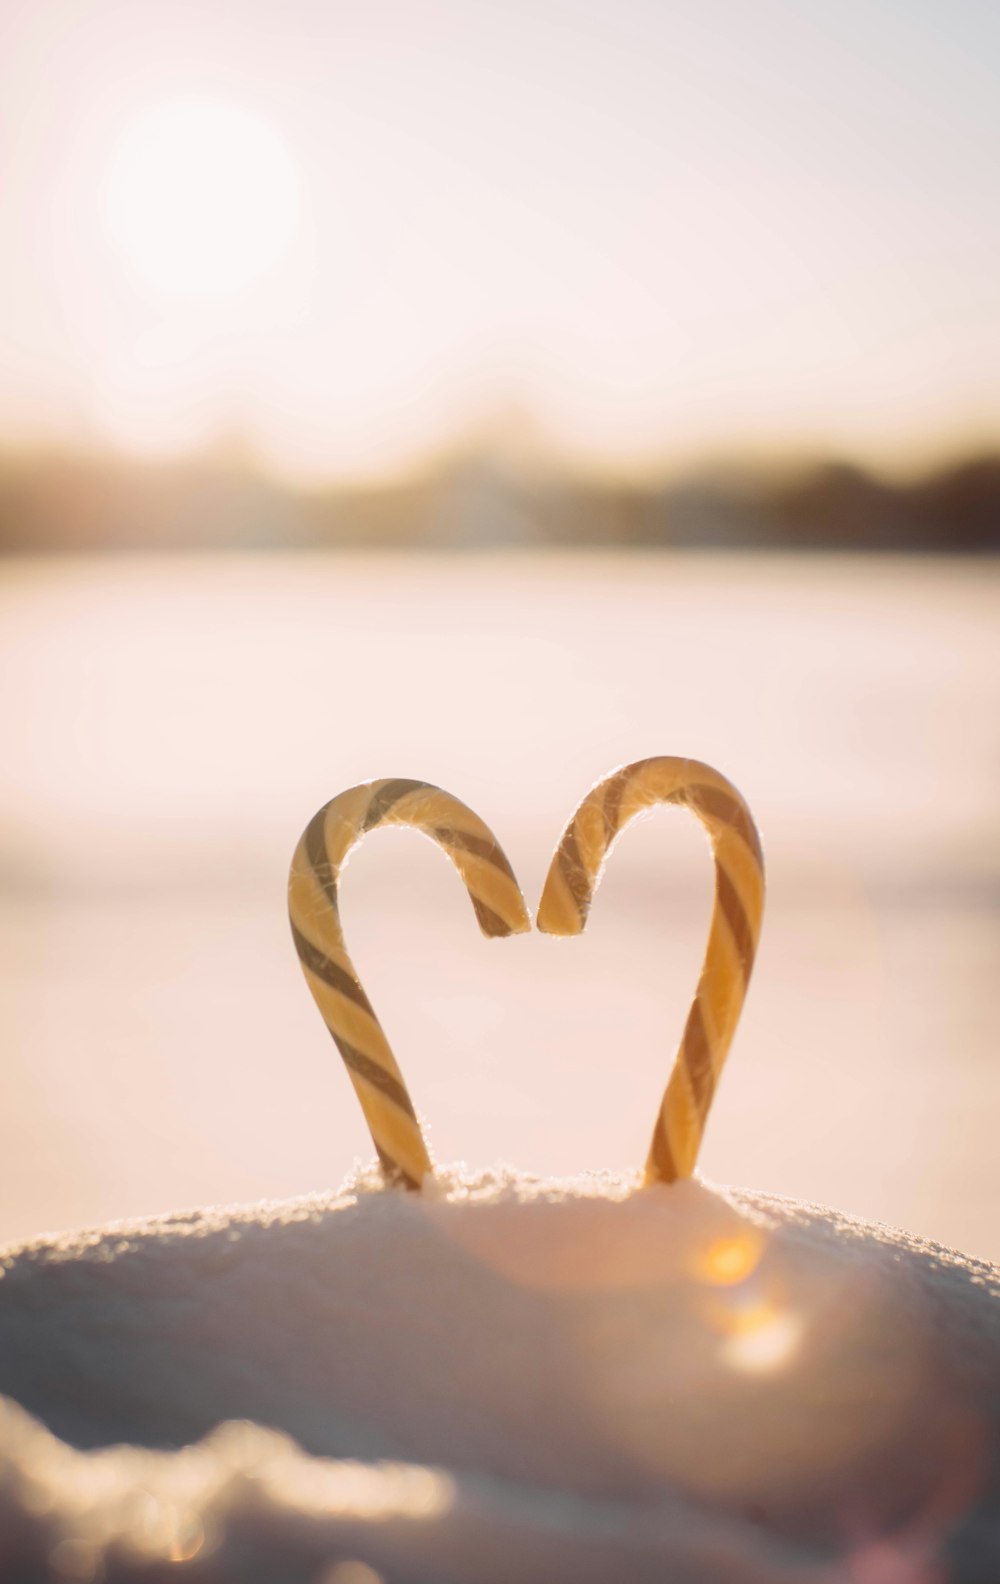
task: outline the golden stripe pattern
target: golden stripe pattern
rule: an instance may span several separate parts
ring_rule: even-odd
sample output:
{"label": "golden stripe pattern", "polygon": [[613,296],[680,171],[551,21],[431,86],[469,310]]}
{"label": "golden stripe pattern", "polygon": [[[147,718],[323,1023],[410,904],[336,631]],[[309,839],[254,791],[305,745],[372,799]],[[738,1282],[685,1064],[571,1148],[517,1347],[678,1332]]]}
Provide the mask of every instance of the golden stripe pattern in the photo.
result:
{"label": "golden stripe pattern", "polygon": [[493,938],[530,930],[530,918],[510,864],[488,826],[465,805],[445,791],[420,780],[387,779],[356,786],[331,800],[312,818],[295,849],[289,877],[289,910],[293,941],[311,993],[345,1063],[369,1127],[386,1180],[416,1190],[433,1171],[421,1126],[396,1059],[346,950],[340,919],[338,892],[340,874],[349,854],[366,833],[386,824],[413,826],[433,839],[453,862],[468,890],[482,933]]}
{"label": "golden stripe pattern", "polygon": [[536,921],[540,931],[566,936],[582,933],[609,850],[620,832],[638,813],[662,803],[681,804],[698,816],[709,834],[715,860],[716,890],[705,958],[696,992],[656,1122],[644,1176],[645,1184],[673,1182],[693,1174],[707,1116],[740,1016],[760,936],[764,898],[764,861],[759,835],[747,805],[729,781],[707,765],[694,760],[663,756],[637,761],[618,770],[592,787],[567,826],[549,869]]}

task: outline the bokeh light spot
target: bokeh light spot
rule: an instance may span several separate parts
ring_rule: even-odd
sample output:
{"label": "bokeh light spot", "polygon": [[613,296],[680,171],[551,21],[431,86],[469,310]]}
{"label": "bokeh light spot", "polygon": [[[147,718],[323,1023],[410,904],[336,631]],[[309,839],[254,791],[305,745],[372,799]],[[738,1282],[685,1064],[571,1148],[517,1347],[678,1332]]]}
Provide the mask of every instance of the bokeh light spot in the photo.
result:
{"label": "bokeh light spot", "polygon": [[721,1286],[734,1285],[747,1279],[757,1267],[761,1251],[761,1240],[748,1231],[737,1235],[721,1237],[712,1242],[699,1261],[698,1273],[704,1281]]}

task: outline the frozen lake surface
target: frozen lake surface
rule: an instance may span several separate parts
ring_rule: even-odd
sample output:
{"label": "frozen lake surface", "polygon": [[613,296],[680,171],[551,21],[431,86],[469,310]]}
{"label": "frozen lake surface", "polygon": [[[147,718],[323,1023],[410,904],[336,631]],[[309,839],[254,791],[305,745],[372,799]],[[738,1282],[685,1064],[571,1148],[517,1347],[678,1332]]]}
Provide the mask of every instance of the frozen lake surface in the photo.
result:
{"label": "frozen lake surface", "polygon": [[[622,761],[657,752],[685,753],[718,765],[747,796],[763,833],[770,874],[763,944],[744,1019],[709,1124],[701,1165],[708,1178],[823,1202],[1000,1260],[1000,997],[1000,566],[989,563],[724,556],[516,556],[327,556],[7,562],[0,570],[0,724],[5,750],[0,790],[0,1016],[4,1102],[0,1116],[0,1239],[201,1203],[330,1189],[369,1147],[359,1107],[305,988],[289,941],[283,901],[287,861],[304,822],[334,792],[377,775],[421,776],[449,787],[494,826],[535,909],[549,853],[589,783]],[[414,834],[384,831],[364,846],[344,882],[344,929],[441,1157],[560,1173],[640,1164],[698,970],[711,893],[711,866],[695,822],[664,811],[622,838],[582,940],[483,942],[451,866]]]}

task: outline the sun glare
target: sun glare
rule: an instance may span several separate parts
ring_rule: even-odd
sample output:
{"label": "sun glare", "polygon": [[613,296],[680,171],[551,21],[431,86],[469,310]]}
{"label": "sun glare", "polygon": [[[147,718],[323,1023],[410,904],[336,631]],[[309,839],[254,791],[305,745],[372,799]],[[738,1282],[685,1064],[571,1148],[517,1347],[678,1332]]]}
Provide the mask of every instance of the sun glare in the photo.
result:
{"label": "sun glare", "polygon": [[300,183],[295,164],[279,136],[265,121],[235,106],[209,101],[184,101],[162,105],[146,113],[125,132],[113,158],[106,191],[108,227],[114,243],[141,281],[166,298],[216,298],[238,291],[269,272],[290,247],[299,219]]}

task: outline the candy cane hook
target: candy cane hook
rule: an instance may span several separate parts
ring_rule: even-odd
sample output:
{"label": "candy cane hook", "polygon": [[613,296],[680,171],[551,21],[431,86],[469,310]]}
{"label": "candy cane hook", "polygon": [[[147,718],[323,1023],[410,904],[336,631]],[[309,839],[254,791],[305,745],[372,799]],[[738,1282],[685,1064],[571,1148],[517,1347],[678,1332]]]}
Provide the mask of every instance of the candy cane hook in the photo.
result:
{"label": "candy cane hook", "polygon": [[507,859],[488,826],[457,798],[423,781],[396,779],[374,781],[343,792],[318,811],[304,831],[293,857],[289,879],[289,911],[293,938],[309,989],[344,1060],[370,1130],[386,1180],[416,1190],[433,1170],[417,1116],[396,1060],[346,950],[339,917],[338,890],[340,873],[350,852],[366,833],[384,824],[411,825],[431,836],[444,850],[463,878],[484,935],[499,937],[531,929],[525,903]]}
{"label": "candy cane hook", "polygon": [[636,814],[661,802],[682,804],[698,816],[710,835],[716,867],[716,891],[705,959],[680,1046],[658,1114],[644,1176],[644,1183],[669,1182],[692,1175],[711,1102],[740,1016],[760,934],[764,897],[764,868],[760,838],[747,805],[731,783],[706,764],[681,758],[655,757],[625,766],[591,788],[567,827],[549,869],[537,917],[538,929],[557,936],[582,933],[606,857],[617,835]]}

